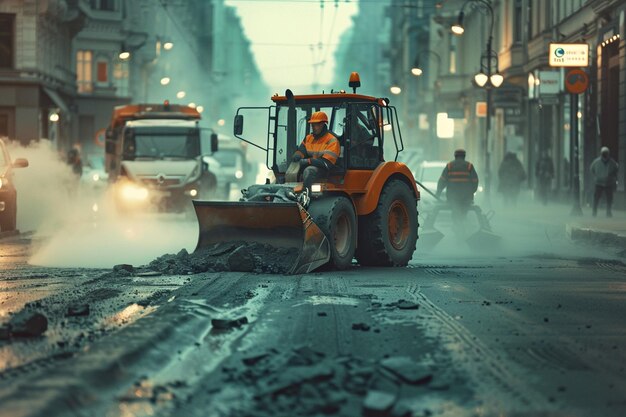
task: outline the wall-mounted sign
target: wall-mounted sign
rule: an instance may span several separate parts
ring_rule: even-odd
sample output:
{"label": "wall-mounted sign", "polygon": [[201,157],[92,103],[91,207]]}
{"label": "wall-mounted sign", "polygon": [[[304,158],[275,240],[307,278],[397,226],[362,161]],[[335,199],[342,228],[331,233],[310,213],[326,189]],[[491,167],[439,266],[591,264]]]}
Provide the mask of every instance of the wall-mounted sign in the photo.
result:
{"label": "wall-mounted sign", "polygon": [[561,80],[561,75],[559,70],[552,71],[539,71],[538,79],[539,81],[538,87],[539,91],[539,95],[542,96],[553,94],[559,94],[562,85]]}
{"label": "wall-mounted sign", "polygon": [[486,117],[487,113],[487,104],[486,102],[478,101],[480,102],[476,102],[475,111],[476,116],[479,117]]}
{"label": "wall-mounted sign", "polygon": [[549,65],[553,67],[586,67],[589,63],[589,45],[585,43],[551,43],[549,46]]}
{"label": "wall-mounted sign", "polygon": [[565,77],[565,87],[568,92],[572,94],[579,94],[584,92],[587,88],[589,83],[589,79],[587,73],[580,69],[573,69],[568,71]]}

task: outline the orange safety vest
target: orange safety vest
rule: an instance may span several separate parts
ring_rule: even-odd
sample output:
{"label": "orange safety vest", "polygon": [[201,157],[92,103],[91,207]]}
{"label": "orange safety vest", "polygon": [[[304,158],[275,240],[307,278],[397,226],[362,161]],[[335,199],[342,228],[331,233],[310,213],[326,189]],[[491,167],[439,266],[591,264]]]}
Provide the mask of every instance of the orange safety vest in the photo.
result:
{"label": "orange safety vest", "polygon": [[455,163],[452,161],[447,164],[448,173],[447,171],[448,176],[447,181],[457,183],[478,183],[478,178],[471,175],[472,171],[472,163],[463,161],[468,165],[465,167],[461,166],[461,164]]}
{"label": "orange safety vest", "polygon": [[339,142],[336,136],[329,131],[328,131],[317,140],[313,134],[307,135],[300,145],[296,153],[302,156],[302,158],[322,158],[334,165],[339,157],[341,151]]}

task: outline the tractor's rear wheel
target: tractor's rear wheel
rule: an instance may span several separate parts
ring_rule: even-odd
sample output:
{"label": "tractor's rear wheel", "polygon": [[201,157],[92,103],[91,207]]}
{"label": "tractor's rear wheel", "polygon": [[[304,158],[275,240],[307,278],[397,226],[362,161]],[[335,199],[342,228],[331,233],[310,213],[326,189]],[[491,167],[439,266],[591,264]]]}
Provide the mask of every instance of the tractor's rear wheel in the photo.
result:
{"label": "tractor's rear wheel", "polygon": [[355,211],[353,205],[349,199],[345,197],[328,197],[318,200],[313,200],[308,210],[313,220],[323,232],[329,241],[331,255],[328,267],[342,270],[349,268],[353,260],[356,248],[357,225]]}
{"label": "tractor's rear wheel", "polygon": [[415,197],[409,186],[400,180],[393,180],[385,185],[379,199],[378,205],[373,213],[359,218],[359,228],[356,258],[361,265],[376,266],[406,266],[412,257],[415,250],[417,238],[417,206]]}

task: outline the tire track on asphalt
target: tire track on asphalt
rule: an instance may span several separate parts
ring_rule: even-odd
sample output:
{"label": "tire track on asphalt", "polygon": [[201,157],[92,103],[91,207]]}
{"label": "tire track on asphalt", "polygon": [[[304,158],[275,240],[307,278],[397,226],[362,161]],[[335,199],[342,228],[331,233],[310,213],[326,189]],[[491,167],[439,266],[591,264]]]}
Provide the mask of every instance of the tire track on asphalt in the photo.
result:
{"label": "tire track on asphalt", "polygon": [[[481,397],[489,400],[485,402],[487,406],[499,411],[507,412],[517,407],[511,407],[511,401],[515,401],[521,407],[534,410],[542,410],[557,411],[559,407],[548,401],[546,397],[535,391],[522,382],[526,378],[523,371],[511,368],[511,361],[506,362],[500,359],[500,355],[490,348],[463,326],[455,319],[435,304],[421,291],[419,285],[409,284],[406,289],[411,298],[423,308],[434,318],[444,325],[451,333],[447,338],[446,344],[451,355],[458,356],[454,362],[460,365],[472,379]],[[506,394],[506,397],[493,395],[494,383],[499,387],[499,394]],[[447,336],[438,334],[438,339]]]}

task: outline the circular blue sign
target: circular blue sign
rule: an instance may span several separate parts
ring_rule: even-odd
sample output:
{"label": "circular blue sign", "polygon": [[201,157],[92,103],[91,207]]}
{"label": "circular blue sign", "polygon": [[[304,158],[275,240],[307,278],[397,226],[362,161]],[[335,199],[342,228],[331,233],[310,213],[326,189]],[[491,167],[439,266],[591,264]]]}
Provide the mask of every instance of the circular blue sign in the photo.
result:
{"label": "circular blue sign", "polygon": [[563,57],[565,54],[565,52],[563,48],[557,48],[555,51],[555,56],[559,58]]}

